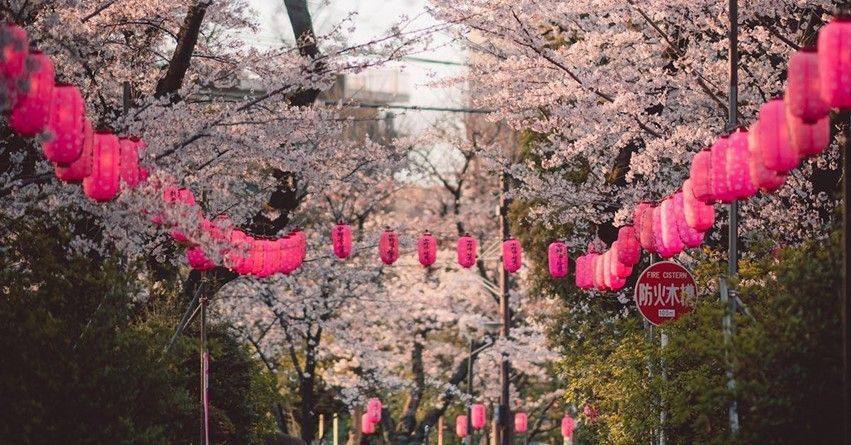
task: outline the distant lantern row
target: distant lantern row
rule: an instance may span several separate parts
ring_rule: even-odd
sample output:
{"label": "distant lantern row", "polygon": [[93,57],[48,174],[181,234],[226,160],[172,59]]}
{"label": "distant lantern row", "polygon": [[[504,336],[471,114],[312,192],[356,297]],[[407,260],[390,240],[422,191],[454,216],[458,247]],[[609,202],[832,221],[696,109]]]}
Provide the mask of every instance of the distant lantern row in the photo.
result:
{"label": "distant lantern row", "polygon": [[[472,405],[470,411],[471,417],[469,422],[466,415],[460,415],[456,417],[456,435],[462,438],[466,437],[471,433],[468,430],[468,423],[476,430],[482,430],[487,424],[486,408],[484,404],[478,403]],[[514,433],[526,433],[528,428],[528,415],[523,412],[518,412],[514,414]],[[575,421],[570,415],[566,415],[562,418],[561,425],[561,432],[563,437],[567,439],[572,438],[575,427]]]}

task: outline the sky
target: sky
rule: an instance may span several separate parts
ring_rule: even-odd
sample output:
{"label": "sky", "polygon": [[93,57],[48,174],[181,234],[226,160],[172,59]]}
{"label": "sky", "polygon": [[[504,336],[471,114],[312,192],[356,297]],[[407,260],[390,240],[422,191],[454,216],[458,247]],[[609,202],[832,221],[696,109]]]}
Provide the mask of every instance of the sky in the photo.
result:
{"label": "sky", "polygon": [[[449,62],[462,65],[449,65],[409,59],[365,73],[369,80],[369,88],[407,95],[407,100],[398,103],[408,105],[446,107],[466,107],[466,100],[460,87],[440,88],[428,85],[438,79],[463,73],[465,56],[463,49],[460,45],[450,44],[451,38],[447,33],[439,33],[434,36],[435,49],[418,54],[416,58]],[[413,25],[419,29],[438,22],[426,12],[427,0],[308,0],[317,34],[321,35],[352,13],[357,13],[356,28],[348,35],[349,43],[366,42],[386,31],[403,16],[417,17]],[[294,40],[283,0],[248,0],[258,14],[261,30],[256,39],[260,47],[272,47],[284,42],[291,46]],[[418,132],[439,119],[461,118],[459,114],[419,111],[394,111],[397,115],[397,125],[401,131]]]}

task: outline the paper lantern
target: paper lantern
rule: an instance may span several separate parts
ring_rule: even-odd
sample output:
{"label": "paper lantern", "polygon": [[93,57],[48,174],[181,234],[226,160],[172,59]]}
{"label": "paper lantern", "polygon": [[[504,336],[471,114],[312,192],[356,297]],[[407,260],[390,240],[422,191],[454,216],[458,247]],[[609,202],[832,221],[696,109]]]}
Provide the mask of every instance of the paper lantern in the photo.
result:
{"label": "paper lantern", "polygon": [[375,423],[373,423],[369,414],[365,412],[361,417],[361,430],[364,435],[372,435],[375,431]]}
{"label": "paper lantern", "polygon": [[624,265],[631,266],[637,263],[640,258],[640,251],[641,247],[638,240],[636,230],[633,226],[623,226],[618,231],[618,240],[617,238],[618,247],[617,251],[618,255],[618,261]]}
{"label": "paper lantern", "polygon": [[640,234],[641,222],[641,214],[645,208],[649,206],[649,203],[642,202],[634,208],[633,213],[633,225],[636,235],[636,239],[639,239]]}
{"label": "paper lantern", "polygon": [[713,203],[716,198],[714,194],[712,163],[712,155],[710,149],[703,149],[693,157],[690,169],[690,178],[692,182],[694,196],[699,200],[706,203]]}
{"label": "paper lantern", "polygon": [[262,275],[265,259],[266,250],[265,249],[264,240],[261,239],[251,238],[251,247],[249,252],[250,270],[250,274],[258,277]]}
{"label": "paper lantern", "polygon": [[564,438],[572,438],[575,426],[575,421],[570,415],[565,415],[561,422],[561,433]]}
{"label": "paper lantern", "polygon": [[296,250],[295,265],[295,269],[298,269],[302,265],[307,253],[307,238],[304,232],[300,228],[296,227],[291,233],[293,239],[295,244]]}
{"label": "paper lantern", "polygon": [[678,224],[677,215],[674,202],[673,197],[669,197],[664,200],[659,208],[662,237],[663,250],[671,256],[680,253],[685,247],[680,235]]}
{"label": "paper lantern", "polygon": [[50,58],[38,52],[32,52],[27,57],[26,65],[31,68],[28,79],[28,89],[20,93],[9,118],[9,125],[11,129],[22,136],[31,137],[41,133],[47,125],[54,86],[54,65]]}
{"label": "paper lantern", "polygon": [[467,415],[460,415],[456,417],[456,433],[459,437],[463,438],[467,436],[468,434]]}
{"label": "paper lantern", "polygon": [[420,238],[418,242],[417,251],[418,249],[418,257],[420,264],[424,267],[430,267],[436,260],[437,240],[427,229]]}
{"label": "paper lantern", "polygon": [[5,80],[9,93],[9,97],[13,102],[20,80],[24,77],[26,70],[25,62],[29,51],[27,34],[24,29],[11,23],[2,26],[2,34],[0,52],[0,74]]}
{"label": "paper lantern", "polygon": [[281,256],[281,252],[277,243],[273,240],[264,239],[260,241],[263,256],[261,268],[259,274],[256,276],[263,278],[271,276],[280,270]]}
{"label": "paper lantern", "polygon": [[781,187],[785,182],[785,176],[767,168],[764,163],[764,158],[762,152],[760,133],[761,122],[757,121],[751,127],[749,134],[748,148],[750,153],[749,160],[749,168],[751,179],[760,189],[767,192],[771,192]]}
{"label": "paper lantern", "polygon": [[710,229],[714,223],[714,206],[697,199],[693,192],[691,178],[684,182],[682,187],[684,207],[684,215],[688,225],[697,231],[704,232]]}
{"label": "paper lantern", "polygon": [[763,163],[766,168],[782,174],[790,171],[797,167],[799,160],[798,155],[791,143],[786,118],[785,106],[782,99],[775,99],[768,102],[761,107],[759,114],[759,122],[757,139],[759,147],[762,153]]}
{"label": "paper lantern", "polygon": [[58,85],[53,88],[51,101],[48,114],[47,129],[50,134],[48,139],[42,145],[45,158],[56,164],[66,166],[77,160],[82,154],[85,132],[85,109],[83,99],[78,89],[70,85]]}
{"label": "paper lantern", "polygon": [[750,154],[748,146],[748,140],[749,136],[747,130],[740,128],[730,135],[726,153],[727,157],[726,161],[727,171],[728,186],[730,193],[734,195],[736,199],[746,199],[756,194],[758,190],[757,185],[751,180],[749,162]]}
{"label": "paper lantern", "polygon": [[92,170],[90,175],[83,179],[83,189],[86,196],[98,202],[104,202],[114,199],[119,189],[119,144],[117,136],[105,131],[99,131],[94,134],[92,149]]}
{"label": "paper lantern", "polygon": [[829,105],[822,99],[819,72],[818,57],[815,48],[809,47],[795,52],[789,59],[787,74],[787,84],[785,92],[785,102],[788,110],[791,115],[807,124],[812,124],[828,115]]}
{"label": "paper lantern", "polygon": [[522,262],[522,248],[519,241],[513,238],[509,238],[503,242],[503,266],[505,271],[509,273],[515,273],[521,268]]}
{"label": "paper lantern", "polygon": [[340,221],[332,228],[332,242],[334,255],[341,259],[345,259],[351,254],[352,248],[352,234],[351,227],[342,221]]}
{"label": "paper lantern", "polygon": [[457,243],[457,260],[459,265],[464,268],[469,268],[474,266],[477,261],[477,240],[468,234],[466,234],[460,238]]}
{"label": "paper lantern", "polygon": [[[203,219],[203,215],[201,214],[200,210],[195,207],[196,201],[193,193],[187,188],[177,188],[175,196],[171,202],[177,209],[176,214],[178,221],[171,221],[175,226],[179,222],[184,222],[184,220],[191,218]],[[178,228],[173,228],[170,233],[172,237],[176,242],[183,243],[187,243],[191,241],[188,235]]]}
{"label": "paper lantern", "polygon": [[225,266],[232,270],[236,273],[242,275],[249,274],[252,270],[251,253],[253,245],[252,239],[242,231],[237,229],[230,231],[229,241],[230,247],[226,252],[224,256]]}
{"label": "paper lantern", "polygon": [[819,31],[817,44],[818,54],[818,67],[820,83],[820,89],[822,97],[827,104],[832,107],[846,109],[851,108],[851,17],[846,13],[841,13]]}
{"label": "paper lantern", "polygon": [[583,255],[576,258],[575,271],[575,284],[578,288],[587,290],[593,286],[593,280],[588,255]]}
{"label": "paper lantern", "polygon": [[608,269],[605,268],[605,258],[604,254],[598,254],[591,258],[592,260],[594,275],[593,281],[595,289],[599,291],[605,291],[607,288],[605,279],[608,274]]}
{"label": "paper lantern", "polygon": [[[625,286],[626,282],[626,278],[623,277],[613,276],[611,278],[611,290],[613,291],[617,291],[621,289]],[[631,267],[630,270],[631,272]]]}
{"label": "paper lantern", "polygon": [[190,266],[194,269],[202,271],[213,269],[215,265],[205,254],[201,246],[196,245],[189,247],[186,251],[186,256]]}
{"label": "paper lantern", "polygon": [[89,121],[86,119],[84,122],[84,132],[83,143],[80,157],[68,166],[55,165],[55,173],[58,178],[64,182],[73,183],[82,182],[84,178],[90,175],[92,171],[92,153],[94,132]]}
{"label": "paper lantern", "polygon": [[662,229],[663,229],[662,214],[663,216],[662,206],[659,205],[653,208],[653,219],[652,223],[653,227],[653,235],[655,240],[656,252],[657,253],[664,258],[669,258],[678,253],[673,246],[667,245],[664,241]]}
{"label": "paper lantern", "polygon": [[619,240],[613,242],[611,249],[612,254],[610,261],[611,266],[610,273],[614,278],[625,278],[631,275],[632,271],[632,264],[625,264],[619,260],[621,247]]}
{"label": "paper lantern", "polygon": [[611,273],[612,269],[612,250],[608,249],[602,256],[603,259],[602,264],[602,273],[603,283],[606,290],[612,290],[612,284],[611,279],[613,274]]}
{"label": "paper lantern", "polygon": [[653,232],[653,205],[647,203],[640,212],[640,226],[639,239],[641,247],[650,253],[654,253],[656,250],[655,240]]}
{"label": "paper lantern", "polygon": [[383,263],[387,265],[392,265],[399,257],[399,239],[397,234],[388,227],[384,231],[380,236],[378,250],[379,248],[379,255]]}
{"label": "paper lantern", "polygon": [[567,276],[569,269],[569,254],[567,246],[564,242],[556,241],[550,244],[548,248],[548,264],[551,277],[558,279]]}
{"label": "paper lantern", "polygon": [[486,411],[485,404],[477,403],[472,405],[471,411],[471,415],[472,425],[474,429],[479,430],[483,428],[486,424]]}
{"label": "paper lantern", "polygon": [[120,148],[120,178],[129,188],[134,188],[140,183],[139,168],[139,157],[138,152],[141,144],[138,139],[133,139],[123,138],[119,140]]}
{"label": "paper lantern", "polygon": [[721,136],[713,145],[710,152],[711,160],[712,181],[713,193],[715,200],[727,203],[732,202],[735,198],[735,194],[730,190],[727,165],[727,155],[729,144],[729,138],[726,136]]}
{"label": "paper lantern", "polygon": [[280,251],[280,272],[286,275],[288,275],[297,269],[300,253],[298,243],[292,232],[280,238],[276,242]]}
{"label": "paper lantern", "polygon": [[792,145],[795,150],[802,158],[814,156],[821,154],[828,146],[830,142],[830,118],[826,116],[812,124],[806,124],[800,119],[791,116],[787,116],[787,121]]}
{"label": "paper lantern", "polygon": [[373,423],[378,423],[381,419],[383,406],[379,398],[370,398],[367,403],[367,413]]}
{"label": "paper lantern", "polygon": [[698,247],[702,244],[704,236],[704,232],[696,230],[689,225],[685,216],[685,211],[684,194],[682,191],[673,195],[673,204],[674,218],[676,221],[678,234],[684,246],[690,248]]}
{"label": "paper lantern", "polygon": [[527,430],[528,418],[526,413],[522,412],[519,412],[514,415],[514,428],[515,432],[520,433],[525,433]]}

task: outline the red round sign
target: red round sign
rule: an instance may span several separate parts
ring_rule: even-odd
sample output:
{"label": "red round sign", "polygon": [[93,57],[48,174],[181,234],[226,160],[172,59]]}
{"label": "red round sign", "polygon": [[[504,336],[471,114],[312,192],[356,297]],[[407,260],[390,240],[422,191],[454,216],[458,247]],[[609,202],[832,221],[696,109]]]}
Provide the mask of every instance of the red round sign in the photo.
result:
{"label": "red round sign", "polygon": [[668,261],[663,261],[651,265],[641,273],[635,286],[635,302],[642,315],[652,324],[657,326],[681,316],[692,311],[696,304],[697,290],[696,282],[690,272],[679,264]]}

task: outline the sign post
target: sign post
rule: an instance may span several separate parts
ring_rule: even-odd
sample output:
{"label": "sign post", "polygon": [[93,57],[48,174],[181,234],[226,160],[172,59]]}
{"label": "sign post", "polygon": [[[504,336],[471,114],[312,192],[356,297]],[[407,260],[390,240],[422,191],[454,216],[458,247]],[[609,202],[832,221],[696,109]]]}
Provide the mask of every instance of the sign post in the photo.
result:
{"label": "sign post", "polygon": [[635,302],[642,315],[647,321],[655,326],[659,326],[668,321],[673,320],[692,311],[696,305],[697,291],[696,282],[690,272],[678,263],[667,261],[662,261],[651,265],[641,273],[635,286]]}

